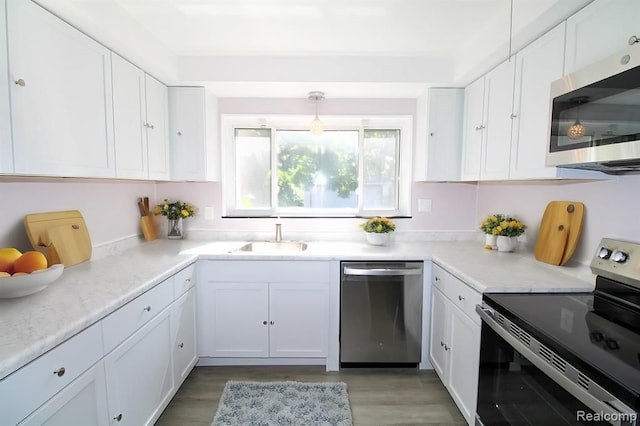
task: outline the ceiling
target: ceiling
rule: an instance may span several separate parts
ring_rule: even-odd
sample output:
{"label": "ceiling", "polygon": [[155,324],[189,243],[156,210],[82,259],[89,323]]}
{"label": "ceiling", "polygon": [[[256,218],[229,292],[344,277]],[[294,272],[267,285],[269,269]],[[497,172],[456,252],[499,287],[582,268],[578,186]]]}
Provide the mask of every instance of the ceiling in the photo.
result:
{"label": "ceiling", "polygon": [[463,85],[509,56],[509,46],[513,52],[561,21],[591,0],[441,0],[35,0],[41,5],[169,84],[206,84],[220,96],[268,97],[299,96],[311,90],[324,90],[328,97],[415,97],[431,85],[446,86]]}

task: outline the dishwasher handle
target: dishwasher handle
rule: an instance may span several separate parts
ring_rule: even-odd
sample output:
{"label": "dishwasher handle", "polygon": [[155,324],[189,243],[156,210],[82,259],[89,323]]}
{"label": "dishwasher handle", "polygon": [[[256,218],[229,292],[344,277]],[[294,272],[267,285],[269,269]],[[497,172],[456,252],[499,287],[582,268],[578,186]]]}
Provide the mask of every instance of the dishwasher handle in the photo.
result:
{"label": "dishwasher handle", "polygon": [[364,268],[344,267],[344,275],[359,276],[411,276],[420,275],[423,273],[423,269],[421,267],[415,268]]}

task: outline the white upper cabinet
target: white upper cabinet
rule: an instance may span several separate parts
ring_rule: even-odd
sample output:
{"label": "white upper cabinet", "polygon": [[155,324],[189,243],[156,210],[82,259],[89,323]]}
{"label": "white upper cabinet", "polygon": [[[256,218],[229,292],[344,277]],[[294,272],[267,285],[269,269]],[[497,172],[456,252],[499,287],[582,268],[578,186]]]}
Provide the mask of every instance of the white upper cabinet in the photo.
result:
{"label": "white upper cabinet", "polygon": [[170,168],[168,124],[168,88],[160,82],[147,74],[145,78],[146,108],[146,121],[145,123],[147,139],[148,159],[148,178],[158,180],[170,180]]}
{"label": "white upper cabinet", "polygon": [[168,129],[168,88],[134,65],[112,52],[113,95],[114,113],[114,131],[116,158],[116,176],[122,178],[168,180],[170,168]]}
{"label": "white upper cabinet", "polygon": [[7,9],[8,21],[9,72],[11,103],[15,173],[42,175],[96,177],[113,177],[115,173],[115,156],[112,126],[113,122],[111,92],[111,60],[110,51],[29,0],[9,0]]}
{"label": "white upper cabinet", "polygon": [[549,142],[550,98],[550,83],[563,77],[565,26],[564,22],[516,54],[515,60],[516,72],[513,113],[515,117],[513,122],[510,178],[541,178],[556,177],[558,168],[545,166],[546,155]]}
{"label": "white upper cabinet", "polygon": [[143,71],[114,53],[112,53],[113,102],[114,110],[114,131],[116,162],[116,176],[122,178],[144,179],[148,177],[148,163],[145,121],[145,75]]}
{"label": "white upper cabinet", "polygon": [[508,178],[510,153],[513,89],[515,66],[514,61],[505,61],[481,78],[477,80],[465,89],[465,114],[463,148],[462,171],[461,176],[462,180],[498,180]]}
{"label": "white upper cabinet", "polygon": [[[418,125],[418,143],[423,145],[423,154],[417,148],[416,152],[416,172],[415,179],[419,181],[454,181],[460,179],[460,162],[462,139],[462,124],[464,100],[464,89],[458,88],[430,88],[426,95],[418,99],[417,114],[420,114]],[[425,124],[421,124],[420,120],[426,120]]]}
{"label": "white upper cabinet", "polygon": [[480,177],[480,170],[482,147],[486,125],[484,116],[485,104],[485,77],[483,76],[465,88],[463,136],[462,161],[461,180],[478,180]]}
{"label": "white upper cabinet", "polygon": [[485,115],[486,127],[484,131],[483,147],[481,157],[480,179],[485,180],[494,180],[505,179],[509,177],[509,168],[511,140],[513,93],[515,72],[515,61],[507,60],[488,73],[485,77],[485,101],[486,111]]}
{"label": "white upper cabinet", "polygon": [[596,0],[585,7],[567,19],[567,29],[565,63],[565,74],[568,74],[626,48],[630,37],[635,35],[640,38],[640,0]]}
{"label": "white upper cabinet", "polygon": [[[9,92],[8,63],[6,31],[0,31],[0,173],[13,173],[13,153],[10,114]],[[6,27],[6,1],[0,0],[0,22],[5,29]]]}
{"label": "white upper cabinet", "polygon": [[219,180],[219,168],[220,157],[219,142],[220,138],[217,123],[217,100],[202,87],[169,87],[170,142],[171,150],[171,172],[172,180],[185,181],[208,181]]}

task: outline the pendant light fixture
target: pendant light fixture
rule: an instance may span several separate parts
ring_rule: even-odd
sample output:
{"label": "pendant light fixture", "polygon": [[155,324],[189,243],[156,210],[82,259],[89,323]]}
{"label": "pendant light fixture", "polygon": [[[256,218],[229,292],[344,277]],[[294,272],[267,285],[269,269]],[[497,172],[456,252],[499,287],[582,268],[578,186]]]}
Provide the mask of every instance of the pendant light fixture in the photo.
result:
{"label": "pendant light fixture", "polygon": [[311,134],[315,135],[319,135],[323,133],[324,129],[324,125],[318,116],[318,103],[325,98],[324,92],[318,91],[311,91],[308,96],[310,100],[315,101],[315,116],[314,120],[310,123],[310,130]]}
{"label": "pendant light fixture", "polygon": [[584,103],[588,101],[588,97],[579,97],[571,100],[576,104],[576,119],[575,123],[568,128],[567,132],[567,136],[572,140],[576,140],[581,138],[585,135],[586,131],[585,127],[579,120],[579,106]]}

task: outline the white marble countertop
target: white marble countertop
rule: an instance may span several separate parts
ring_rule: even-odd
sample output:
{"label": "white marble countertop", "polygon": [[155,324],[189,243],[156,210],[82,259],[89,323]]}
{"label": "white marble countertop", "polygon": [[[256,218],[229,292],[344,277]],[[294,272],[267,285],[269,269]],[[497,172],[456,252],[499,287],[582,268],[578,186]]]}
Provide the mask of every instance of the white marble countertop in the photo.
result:
{"label": "white marble countertop", "polygon": [[98,260],[89,261],[65,269],[62,277],[41,292],[21,298],[0,300],[0,377],[4,377],[76,334],[198,259],[255,260],[432,260],[480,292],[560,292],[593,291],[594,278],[587,267],[581,266],[571,268],[549,265],[536,261],[531,252],[501,253],[484,249],[479,241],[444,242],[440,241],[410,242],[397,242],[381,247],[349,242],[310,242],[306,251],[271,254],[235,252],[244,242],[211,242],[192,240],[177,241],[155,240]]}

